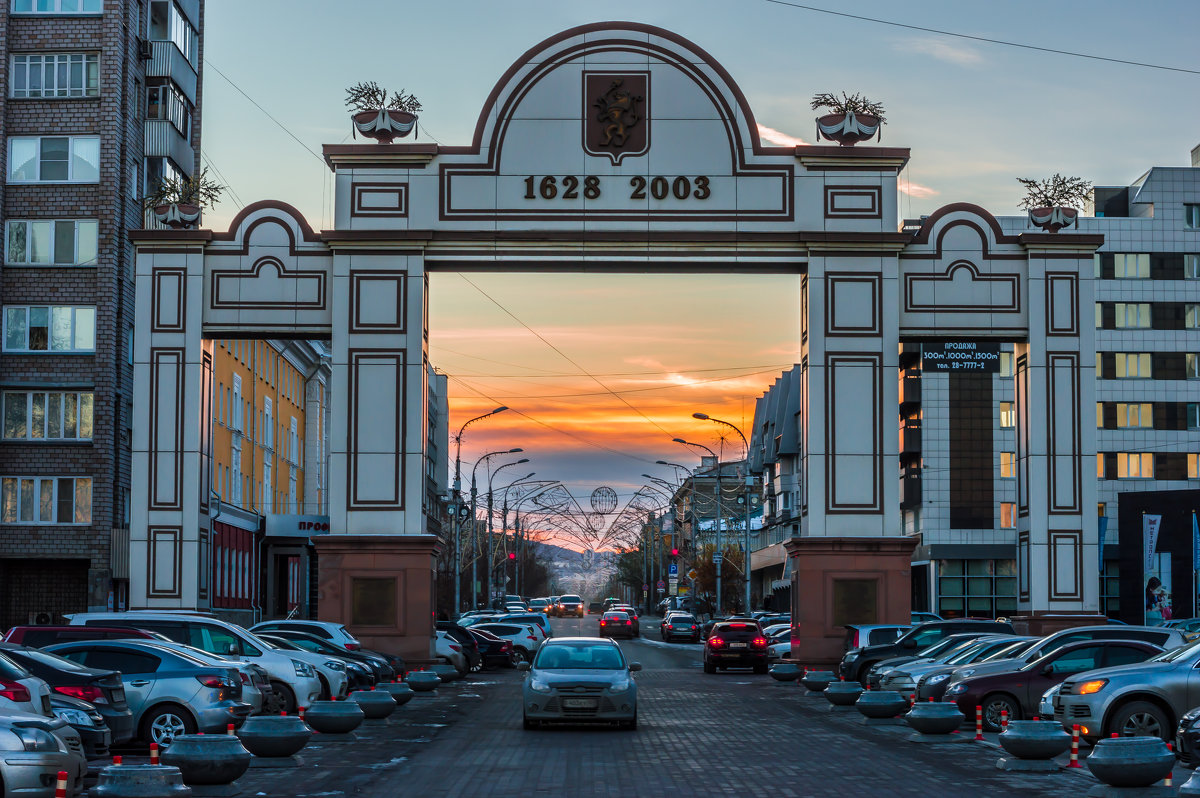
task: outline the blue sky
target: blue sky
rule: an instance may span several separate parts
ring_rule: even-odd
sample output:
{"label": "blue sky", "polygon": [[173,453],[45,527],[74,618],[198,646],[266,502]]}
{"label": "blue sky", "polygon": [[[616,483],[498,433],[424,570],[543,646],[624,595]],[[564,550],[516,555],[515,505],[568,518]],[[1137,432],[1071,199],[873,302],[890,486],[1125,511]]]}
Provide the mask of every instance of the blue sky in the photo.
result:
{"label": "blue sky", "polygon": [[[883,144],[912,148],[902,213],[911,217],[955,201],[977,202],[997,214],[1015,214],[1021,193],[1015,177],[1076,174],[1099,184],[1126,184],[1154,165],[1187,165],[1188,151],[1200,141],[1199,76],[1012,48],[836,17],[756,0],[677,0],[585,2],[532,0],[437,2],[365,0],[206,0],[203,154],[232,190],[205,220],[222,230],[241,204],[272,197],[296,205],[317,229],[330,226],[330,174],[321,161],[289,137],[218,74],[218,69],[317,154],[322,144],[350,141],[350,123],[342,102],[345,87],[363,79],[415,93],[423,103],[422,133],[448,145],[469,143],[482,103],[503,71],[528,48],[565,28],[606,19],[634,20],[668,28],[692,40],[722,63],[744,92],[759,124],[811,143],[815,123],[807,102],[815,92],[861,91],[887,107]],[[653,460],[696,461],[663,430],[716,447],[718,427],[689,419],[694,409],[748,423],[755,399],[796,355],[796,278],[770,275],[742,281],[710,274],[686,278],[478,275],[476,284],[615,390],[637,409],[604,395],[592,381],[514,323],[457,275],[434,275],[431,306],[433,362],[452,375],[453,425],[492,407],[488,395],[520,410],[475,426],[463,449],[465,459],[496,447],[524,446],[539,476],[562,478],[583,498],[598,484],[611,484],[625,498],[642,483],[641,473],[671,476]],[[1157,0],[1151,3],[1084,0],[979,2],[861,0],[853,5],[814,0],[836,10],[1040,46],[1199,70],[1200,3],[1193,0]]]}

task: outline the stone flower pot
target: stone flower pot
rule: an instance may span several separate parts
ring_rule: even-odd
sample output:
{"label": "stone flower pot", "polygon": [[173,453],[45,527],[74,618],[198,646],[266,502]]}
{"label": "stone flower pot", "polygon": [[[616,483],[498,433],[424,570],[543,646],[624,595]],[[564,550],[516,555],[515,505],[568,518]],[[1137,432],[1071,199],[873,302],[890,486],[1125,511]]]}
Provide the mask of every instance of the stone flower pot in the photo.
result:
{"label": "stone flower pot", "polygon": [[861,685],[857,682],[843,682],[839,681],[830,683],[823,693],[831,705],[841,707],[850,707],[854,706],[859,697],[864,691]]}
{"label": "stone flower pot", "polygon": [[868,140],[880,133],[881,123],[878,116],[849,112],[829,114],[817,118],[817,141],[823,137],[842,146],[852,146],[860,142]]}
{"label": "stone flower pot", "polygon": [[184,783],[190,785],[228,785],[243,775],[249,767],[251,754],[236,736],[215,734],[211,735],[179,735],[161,755],[161,764],[177,767],[182,775]]}
{"label": "stone flower pot", "polygon": [[390,143],[396,138],[404,138],[414,130],[417,122],[417,116],[411,113],[399,110],[378,109],[357,112],[351,115],[354,127],[357,132],[380,143]]}
{"label": "stone flower pot", "polygon": [[312,735],[312,729],[298,716],[263,716],[249,717],[237,731],[237,737],[245,748],[256,757],[269,758],[283,758],[290,757],[300,751],[307,743]]}
{"label": "stone flower pot", "polygon": [[176,229],[184,229],[194,227],[200,219],[201,209],[198,205],[186,203],[171,203],[153,207],[152,211],[156,220],[169,227]]}
{"label": "stone flower pot", "polygon": [[184,784],[180,771],[177,767],[161,765],[109,765],[100,771],[98,784],[88,791],[88,795],[100,798],[137,798],[141,796],[168,798],[189,798],[193,794],[191,789]]}
{"label": "stone flower pot", "polygon": [[1005,751],[1020,759],[1035,760],[1049,760],[1068,750],[1071,744],[1071,736],[1063,730],[1061,724],[1054,721],[1010,720],[1007,729],[999,735],[999,742]]}
{"label": "stone flower pot", "polygon": [[364,713],[354,701],[314,701],[305,711],[305,720],[312,729],[324,735],[337,734],[346,734],[352,731],[360,725],[364,719]]}
{"label": "stone flower pot", "polygon": [[856,700],[855,705],[859,712],[867,718],[878,719],[890,719],[895,718],[908,708],[908,701],[901,693],[892,691],[864,691]]}
{"label": "stone flower pot", "polygon": [[409,702],[413,697],[413,690],[408,684],[401,682],[391,682],[382,684],[377,686],[377,690],[382,690],[391,695],[397,706],[401,706]]}
{"label": "stone flower pot", "polygon": [[357,704],[368,720],[386,719],[395,709],[397,705],[391,695],[382,690],[360,690],[350,693],[349,700]]}
{"label": "stone flower pot", "polygon": [[411,689],[417,692],[431,692],[435,690],[441,681],[440,677],[435,673],[431,671],[415,671],[410,673],[406,676],[405,681]]}
{"label": "stone flower pot", "polygon": [[456,681],[461,678],[461,674],[453,665],[443,664],[434,664],[429,670],[438,675],[442,682],[447,682]]}
{"label": "stone flower pot", "polygon": [[926,735],[947,735],[959,729],[965,718],[954,703],[946,702],[927,702],[915,704],[904,717],[909,726],[919,733]]}
{"label": "stone flower pot", "polygon": [[811,671],[804,675],[800,680],[804,687],[810,691],[816,693],[821,693],[833,682],[837,681],[836,675],[831,671]]}
{"label": "stone flower pot", "polygon": [[1029,210],[1029,217],[1031,224],[1047,232],[1054,233],[1075,223],[1079,212],[1075,209],[1058,206],[1033,208]]}
{"label": "stone flower pot", "polygon": [[1099,780],[1113,787],[1132,788],[1150,787],[1172,772],[1175,756],[1161,739],[1154,737],[1118,737],[1099,740],[1086,760],[1087,766]]}
{"label": "stone flower pot", "polygon": [[796,663],[785,663],[781,662],[773,666],[769,672],[772,678],[781,682],[793,682],[799,679],[802,674],[801,668]]}

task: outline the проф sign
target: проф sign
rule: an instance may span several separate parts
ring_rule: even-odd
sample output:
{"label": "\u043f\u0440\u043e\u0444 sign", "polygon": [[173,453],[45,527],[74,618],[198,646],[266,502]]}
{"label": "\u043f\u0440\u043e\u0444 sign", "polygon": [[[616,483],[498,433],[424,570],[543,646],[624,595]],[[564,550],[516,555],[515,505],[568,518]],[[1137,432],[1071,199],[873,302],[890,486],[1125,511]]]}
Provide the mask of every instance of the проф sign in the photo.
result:
{"label": "\u043f\u0440\u043e\u0444 sign", "polygon": [[923,370],[935,372],[957,371],[983,373],[995,373],[999,371],[1000,359],[999,342],[943,342],[934,344],[923,344],[922,349]]}

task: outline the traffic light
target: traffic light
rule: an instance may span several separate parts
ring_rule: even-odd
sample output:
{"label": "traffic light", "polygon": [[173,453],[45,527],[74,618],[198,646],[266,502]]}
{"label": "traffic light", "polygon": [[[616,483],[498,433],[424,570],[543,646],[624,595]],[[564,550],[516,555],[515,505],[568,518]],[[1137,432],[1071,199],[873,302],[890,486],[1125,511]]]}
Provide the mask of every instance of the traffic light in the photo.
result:
{"label": "traffic light", "polygon": [[670,556],[673,557],[678,557],[680,551],[676,548],[672,548],[670,551]]}
{"label": "traffic light", "polygon": [[516,558],[516,554],[511,552],[508,555],[508,559],[511,560],[515,560]]}

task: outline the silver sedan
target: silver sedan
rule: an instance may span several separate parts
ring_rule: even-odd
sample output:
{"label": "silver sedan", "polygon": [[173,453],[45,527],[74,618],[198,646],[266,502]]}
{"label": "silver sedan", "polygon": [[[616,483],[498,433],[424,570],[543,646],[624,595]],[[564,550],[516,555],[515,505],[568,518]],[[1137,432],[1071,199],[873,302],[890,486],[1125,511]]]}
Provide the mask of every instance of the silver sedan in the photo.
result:
{"label": "silver sedan", "polygon": [[637,685],[630,674],[641,670],[641,664],[627,662],[619,646],[611,640],[595,638],[556,638],[547,641],[542,645],[532,663],[520,663],[518,667],[527,672],[522,688],[524,729],[532,729],[549,722],[570,723],[598,723],[615,724],[622,728],[637,729]]}

